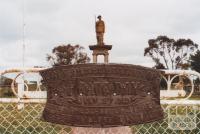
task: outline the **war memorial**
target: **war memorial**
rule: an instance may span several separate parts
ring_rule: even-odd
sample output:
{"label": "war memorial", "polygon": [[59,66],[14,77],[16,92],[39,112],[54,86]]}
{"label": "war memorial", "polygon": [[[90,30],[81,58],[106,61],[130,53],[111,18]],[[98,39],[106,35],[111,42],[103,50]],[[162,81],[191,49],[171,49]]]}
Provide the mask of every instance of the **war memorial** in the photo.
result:
{"label": "war memorial", "polygon": [[[104,21],[99,15],[95,24],[96,38],[96,43],[92,44],[88,44],[92,54],[93,63],[62,65],[56,65],[49,67],[19,68],[15,67],[10,69],[0,70],[1,81],[0,82],[0,91],[6,91],[1,93],[5,96],[0,95],[0,134],[52,134],[200,134],[200,103],[199,98],[194,98],[195,91],[197,88],[196,80],[200,78],[200,73],[193,70],[188,70],[184,69],[180,70],[155,69],[137,65],[110,62],[109,55],[117,44],[107,44],[104,39],[104,35],[106,30]],[[104,56],[104,62],[100,63],[98,59],[99,54]],[[13,79],[7,77],[11,72],[14,77]],[[34,80],[26,79],[29,74]],[[36,73],[37,77],[32,76]]]}
{"label": "war memorial", "polygon": [[[49,122],[71,126],[80,128],[75,131],[80,131],[85,128],[91,129],[94,128],[107,128],[114,129],[111,127],[119,127],[147,123],[163,119],[163,111],[160,105],[160,92],[159,85],[161,77],[161,71],[145,67],[128,64],[109,63],[109,53],[108,51],[112,49],[112,45],[108,45],[105,43],[103,38],[105,30],[105,24],[99,15],[96,24],[96,29],[97,45],[90,45],[89,47],[93,52],[93,63],[69,65],[57,66],[41,71],[40,73],[43,78],[42,82],[47,88],[47,102],[43,114],[44,119]],[[97,55],[104,55],[104,63],[101,64],[97,63]]]}

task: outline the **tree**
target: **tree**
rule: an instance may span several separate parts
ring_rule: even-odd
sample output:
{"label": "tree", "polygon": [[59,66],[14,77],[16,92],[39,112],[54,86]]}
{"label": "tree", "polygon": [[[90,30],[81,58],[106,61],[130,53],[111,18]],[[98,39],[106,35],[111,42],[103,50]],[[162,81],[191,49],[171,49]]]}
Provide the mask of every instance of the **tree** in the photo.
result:
{"label": "tree", "polygon": [[83,52],[83,47],[79,45],[71,46],[73,45],[69,44],[67,45],[61,45],[54,48],[53,47],[52,54],[47,54],[47,61],[49,61],[53,66],[60,65],[79,64],[83,63],[87,63],[91,60],[90,59],[87,55],[87,53]]}
{"label": "tree", "polygon": [[190,54],[194,53],[198,47],[199,46],[192,41],[193,40],[187,39],[180,39],[176,40],[169,38],[166,36],[159,36],[155,39],[150,39],[148,42],[148,47],[144,49],[144,56],[150,56],[155,63],[155,64],[154,68],[159,69],[182,69],[188,67],[189,60]]}
{"label": "tree", "polygon": [[190,63],[191,69],[192,69],[200,73],[200,51],[199,49],[196,53],[190,56]]}

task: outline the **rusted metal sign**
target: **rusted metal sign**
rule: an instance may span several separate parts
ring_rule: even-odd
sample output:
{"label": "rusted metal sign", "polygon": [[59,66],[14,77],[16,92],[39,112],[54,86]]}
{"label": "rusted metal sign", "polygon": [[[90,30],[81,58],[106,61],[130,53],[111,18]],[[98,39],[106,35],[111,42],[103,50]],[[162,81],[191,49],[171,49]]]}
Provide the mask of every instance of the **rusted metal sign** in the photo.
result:
{"label": "rusted metal sign", "polygon": [[156,70],[140,66],[124,64],[77,64],[79,65],[57,66],[40,72],[43,78],[43,83],[47,88],[47,102],[43,114],[44,119],[50,122],[72,126],[93,127],[102,127],[125,126],[150,122],[163,119],[163,112],[160,103],[160,91],[159,87],[160,77],[160,72]]}

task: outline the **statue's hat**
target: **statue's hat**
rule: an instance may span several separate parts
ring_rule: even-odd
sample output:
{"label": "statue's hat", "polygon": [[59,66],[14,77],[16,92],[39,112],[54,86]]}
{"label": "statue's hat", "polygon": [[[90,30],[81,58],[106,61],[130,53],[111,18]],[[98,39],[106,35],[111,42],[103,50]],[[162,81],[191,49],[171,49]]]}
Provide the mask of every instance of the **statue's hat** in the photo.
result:
{"label": "statue's hat", "polygon": [[101,15],[100,15],[96,18],[101,18]]}

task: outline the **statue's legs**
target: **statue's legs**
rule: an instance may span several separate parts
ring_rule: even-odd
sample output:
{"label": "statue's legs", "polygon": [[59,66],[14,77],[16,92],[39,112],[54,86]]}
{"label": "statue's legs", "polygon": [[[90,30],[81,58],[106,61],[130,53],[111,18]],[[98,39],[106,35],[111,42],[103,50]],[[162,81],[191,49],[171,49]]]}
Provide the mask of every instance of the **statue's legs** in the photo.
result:
{"label": "statue's legs", "polygon": [[103,41],[103,33],[97,33],[97,37],[96,35],[97,41],[98,46],[99,45],[103,45],[104,44]]}
{"label": "statue's legs", "polygon": [[103,45],[104,44],[103,39],[103,32],[100,37],[100,45]]}
{"label": "statue's legs", "polygon": [[97,45],[101,44],[100,43],[100,38],[97,34],[96,39],[97,37]]}

